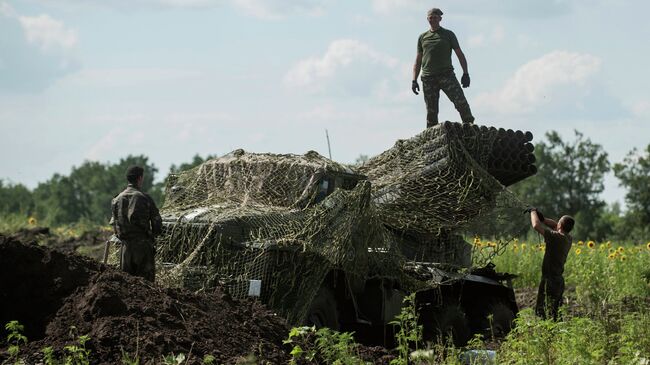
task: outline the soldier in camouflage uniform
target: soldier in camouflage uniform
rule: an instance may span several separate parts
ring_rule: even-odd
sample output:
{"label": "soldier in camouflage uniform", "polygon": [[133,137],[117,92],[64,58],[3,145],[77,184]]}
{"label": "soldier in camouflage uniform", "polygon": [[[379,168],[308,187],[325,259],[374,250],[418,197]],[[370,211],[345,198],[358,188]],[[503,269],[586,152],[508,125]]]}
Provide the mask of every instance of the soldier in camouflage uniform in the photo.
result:
{"label": "soldier in camouflage uniform", "polygon": [[412,90],[417,96],[420,89],[417,78],[422,70],[421,77],[427,113],[427,128],[438,124],[439,98],[441,89],[453,103],[459,113],[463,123],[473,123],[474,119],[462,89],[454,73],[451,58],[451,50],[453,49],[457,56],[463,71],[461,82],[464,88],[469,87],[470,81],[466,59],[453,32],[440,26],[440,21],[443,14],[439,8],[432,8],[426,15],[431,28],[419,36],[417,48],[417,54],[413,70]]}
{"label": "soldier in camouflage uniform", "polygon": [[138,166],[133,166],[128,168],[126,176],[128,181],[127,188],[112,200],[112,223],[115,234],[122,242],[120,256],[120,266],[122,270],[130,274],[143,277],[151,282],[155,281],[155,245],[154,238],[162,231],[162,221],[158,210],[152,198],[141,190],[144,177],[144,169]]}

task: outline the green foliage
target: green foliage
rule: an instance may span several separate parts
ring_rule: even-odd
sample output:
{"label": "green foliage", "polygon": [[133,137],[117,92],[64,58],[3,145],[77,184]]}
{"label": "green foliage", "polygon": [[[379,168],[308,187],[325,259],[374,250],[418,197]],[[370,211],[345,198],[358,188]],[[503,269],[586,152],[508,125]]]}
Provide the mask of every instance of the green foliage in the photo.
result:
{"label": "green foliage", "polygon": [[122,348],[121,349],[121,361],[123,365],[140,365],[140,358],[137,352],[137,350],[135,355],[131,355]]}
{"label": "green foliage", "polygon": [[[645,245],[627,245],[609,241],[605,242],[576,241],[570,251],[566,262],[564,275],[567,287],[575,288],[575,300],[586,312],[595,315],[602,312],[604,304],[622,300],[629,297],[645,297],[650,295],[650,288],[645,280],[643,273],[647,270],[647,263],[650,258],[650,248]],[[543,258],[545,246],[539,241],[535,242],[517,242],[509,246],[500,256],[495,257],[494,262],[500,271],[508,272],[519,275],[513,282],[514,286],[524,288],[538,286],[541,274],[541,263]],[[480,247],[477,249],[490,249],[487,247]]]}
{"label": "green foliage", "polygon": [[572,215],[576,217],[575,237],[598,239],[604,238],[595,236],[595,222],[606,203],[600,199],[600,195],[604,189],[604,176],[611,169],[606,153],[600,144],[593,143],[589,138],[585,138],[582,133],[575,131],[575,138],[572,142],[564,141],[556,131],[546,133],[546,140],[537,144],[535,149],[538,171],[536,175],[513,186],[512,190],[516,193],[525,201],[534,205],[550,216],[558,217],[564,214]]}
{"label": "green foliage", "polygon": [[206,161],[218,157],[215,155],[209,155],[204,158],[197,154],[192,158],[192,161],[187,163],[182,163],[179,165],[172,164],[170,168],[170,174],[174,174],[191,169],[201,164]]}
{"label": "green foliage", "polygon": [[516,322],[516,326],[510,333],[498,352],[498,364],[607,364],[642,364],[650,362],[650,340],[647,335],[647,329],[650,322],[650,316],[646,313],[633,313],[620,316],[620,312],[614,312],[608,321],[583,317],[573,317],[565,315],[563,321],[542,320],[536,316],[530,308],[520,312]]}
{"label": "green foliage", "polygon": [[415,292],[403,298],[403,305],[401,311],[390,324],[399,328],[395,335],[395,339],[397,343],[397,350],[399,356],[391,361],[391,365],[395,365],[408,364],[409,353],[413,345],[417,351],[419,343],[422,341],[422,325],[418,324],[418,315],[415,300]]}
{"label": "green foliage", "polygon": [[180,353],[177,355],[173,354],[170,354],[162,357],[162,364],[167,365],[180,365],[184,363],[186,359],[186,355],[182,353]]}
{"label": "green foliage", "polygon": [[[41,183],[32,191],[20,184],[8,183],[0,179],[0,214],[2,225],[0,229],[7,225],[6,220],[16,221],[16,216],[23,223],[31,216],[36,217],[44,225],[59,226],[83,221],[94,224],[106,225],[110,218],[110,202],[127,184],[125,173],[128,166],[139,165],[145,169],[143,185],[142,189],[152,197],[158,206],[163,205],[165,182],[153,183],[158,170],[145,155],[130,155],[113,164],[87,160],[77,167],[73,167],[69,175],[55,174],[48,180]],[[171,166],[170,173],[175,173],[192,168],[216,156],[210,155],[204,158],[196,154],[190,162]],[[10,231],[16,229],[5,229],[2,231]],[[12,223],[12,227],[16,227],[17,223]]]}
{"label": "green foliage", "polygon": [[34,203],[31,191],[21,184],[16,184],[6,183],[0,178],[0,215],[4,216],[5,215],[14,214],[26,216],[32,213],[34,208]]}
{"label": "green foliage", "polygon": [[86,344],[90,339],[90,337],[86,335],[77,336],[77,330],[75,326],[71,326],[69,333],[73,343],[65,346],[63,349],[63,353],[60,358],[56,356],[54,348],[50,346],[44,347],[41,351],[43,354],[45,365],[89,365],[91,360],[90,359],[91,351],[86,348]]}
{"label": "green foliage", "polygon": [[36,216],[49,225],[55,226],[77,222],[84,220],[98,224],[106,224],[110,218],[110,203],[112,198],[127,185],[125,174],[127,168],[132,165],[141,165],[145,170],[143,185],[143,190],[148,191],[152,188],[155,174],[158,170],[154,165],[149,164],[147,156],[127,156],[115,164],[87,161],[78,167],[73,167],[70,176],[56,174],[48,181],[39,184],[33,192],[33,196]]}
{"label": "green foliage", "polygon": [[215,363],[216,359],[213,355],[207,354],[203,356],[202,363],[206,365],[211,365]]}
{"label": "green foliage", "polygon": [[627,192],[625,197],[628,208],[628,212],[625,218],[630,229],[629,236],[644,237],[648,237],[650,233],[650,188],[650,147],[650,143],[642,155],[637,149],[633,149],[625,158],[623,162],[614,164],[614,171],[615,175],[620,181],[622,186],[627,187]]}
{"label": "green foliage", "polygon": [[293,347],[290,353],[292,357],[291,364],[297,364],[301,360],[305,360],[309,362],[315,361],[319,363],[323,363],[339,365],[348,365],[365,364],[358,356],[356,349],[357,345],[354,341],[353,334],[346,332],[342,333],[326,328],[322,328],[318,330],[313,327],[296,327],[292,328],[287,339],[282,342],[285,344],[291,344]]}
{"label": "green foliage", "polygon": [[26,336],[23,335],[24,327],[19,322],[14,320],[9,322],[5,325],[5,329],[8,333],[6,340],[8,346],[7,348],[7,352],[9,356],[9,360],[16,364],[21,364],[25,362],[19,358],[21,347],[26,344],[28,340]]}

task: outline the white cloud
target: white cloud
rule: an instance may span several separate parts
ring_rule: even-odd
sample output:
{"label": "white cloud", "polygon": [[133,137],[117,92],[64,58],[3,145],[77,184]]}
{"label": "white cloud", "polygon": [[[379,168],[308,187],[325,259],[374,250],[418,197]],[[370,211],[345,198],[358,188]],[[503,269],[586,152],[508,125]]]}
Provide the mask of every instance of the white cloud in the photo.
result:
{"label": "white cloud", "polygon": [[342,39],[331,42],[322,57],[311,57],[298,62],[286,73],[284,82],[286,86],[310,92],[324,92],[365,95],[375,92],[384,87],[391,77],[385,75],[393,75],[399,71],[399,63],[397,59],[377,51],[368,45],[360,41],[351,39]]}
{"label": "white cloud", "polygon": [[55,80],[78,69],[79,63],[75,55],[75,48],[77,41],[76,33],[61,22],[45,14],[32,17],[19,14],[6,2],[1,2],[0,7],[0,70],[0,90],[23,91],[31,92],[43,90]]}
{"label": "white cloud", "polygon": [[590,90],[588,83],[599,70],[601,65],[601,59],[592,55],[568,52],[564,51],[553,51],[518,68],[512,77],[506,81],[504,86],[496,91],[479,95],[476,99],[477,106],[503,114],[523,114],[532,112],[544,107],[553,106],[553,104],[564,105],[571,104],[578,108],[582,98],[589,94]]}
{"label": "white cloud", "polygon": [[23,16],[17,17],[24,29],[27,39],[30,43],[37,44],[42,50],[46,51],[57,48],[69,49],[75,46],[77,42],[77,38],[76,33],[72,30],[67,28],[63,23],[52,18],[48,15],[45,14],[33,17]]}

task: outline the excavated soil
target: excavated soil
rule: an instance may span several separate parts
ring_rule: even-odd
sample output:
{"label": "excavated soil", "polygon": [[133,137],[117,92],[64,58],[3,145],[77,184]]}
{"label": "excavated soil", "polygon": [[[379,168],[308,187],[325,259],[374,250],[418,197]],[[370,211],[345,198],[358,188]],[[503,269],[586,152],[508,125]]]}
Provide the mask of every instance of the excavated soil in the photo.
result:
{"label": "excavated soil", "polygon": [[[285,321],[254,300],[234,300],[217,288],[213,293],[196,294],[182,289],[163,288],[100,263],[93,259],[75,254],[69,243],[64,245],[65,252],[36,244],[45,238],[59,243],[47,230],[32,230],[9,236],[0,235],[0,325],[0,338],[7,338],[4,323],[17,319],[25,328],[24,333],[30,342],[21,349],[21,356],[30,364],[43,363],[42,348],[51,345],[60,356],[64,347],[74,343],[71,331],[77,336],[88,335],[90,339],[85,345],[91,352],[91,364],[122,364],[123,352],[132,357],[139,355],[141,364],[161,363],[163,357],[172,354],[190,354],[185,364],[200,364],[205,354],[214,356],[216,364],[244,363],[247,356],[255,355],[254,363],[285,364],[289,362],[291,346],[281,343],[288,335],[290,328]],[[393,357],[388,350],[380,347],[359,346],[358,353],[364,360],[379,364],[388,364]],[[4,341],[0,341],[0,364],[8,358]],[[90,245],[81,241],[80,245]]]}
{"label": "excavated soil", "polygon": [[165,289],[83,257],[43,248],[33,244],[24,244],[12,237],[0,236],[0,323],[17,320],[24,325],[29,342],[23,352],[31,363],[39,362],[41,348],[51,346],[60,351],[66,345],[71,344],[70,327],[75,326],[77,335],[87,335],[91,338],[86,347],[92,351],[91,361],[97,364],[121,364],[122,349],[133,357],[137,351],[141,359],[158,362],[167,354],[190,354],[189,364],[200,363],[204,355],[209,354],[216,358],[216,363],[235,363],[246,355],[255,354],[257,362],[288,363],[289,357],[282,341],[288,335],[289,327],[284,320],[254,301],[233,300],[218,290],[209,294],[197,294],[177,289]]}

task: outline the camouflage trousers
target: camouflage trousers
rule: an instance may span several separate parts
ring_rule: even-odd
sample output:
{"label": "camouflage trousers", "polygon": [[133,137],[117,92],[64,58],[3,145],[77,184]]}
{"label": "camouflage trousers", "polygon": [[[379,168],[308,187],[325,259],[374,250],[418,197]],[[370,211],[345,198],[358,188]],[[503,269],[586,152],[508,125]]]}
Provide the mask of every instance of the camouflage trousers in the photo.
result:
{"label": "camouflage trousers", "polygon": [[563,276],[555,277],[545,277],[543,276],[539,286],[537,300],[535,308],[536,315],[545,318],[550,315],[553,319],[557,320],[559,307],[562,302],[562,298],[565,286]]}
{"label": "camouflage trousers", "polygon": [[439,102],[440,90],[442,90],[452,102],[459,113],[463,123],[473,123],[474,121],[470,108],[460,84],[453,71],[449,71],[441,74],[422,77],[423,92],[427,111],[427,127],[430,127],[438,123]]}
{"label": "camouflage trousers", "polygon": [[154,259],[155,253],[154,245],[152,241],[147,239],[132,239],[128,240],[124,240],[121,246],[120,259],[120,268],[124,271],[132,275],[142,277],[152,282],[155,282],[155,263]]}

